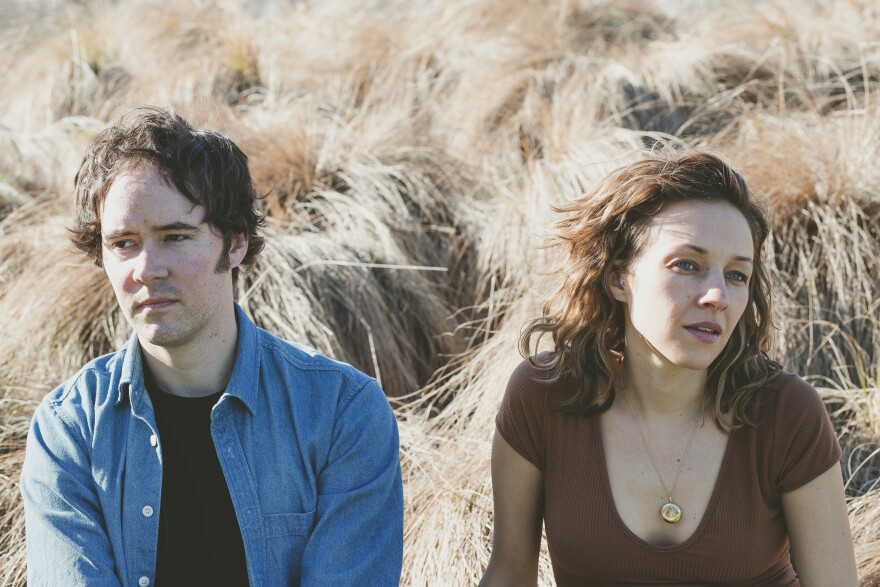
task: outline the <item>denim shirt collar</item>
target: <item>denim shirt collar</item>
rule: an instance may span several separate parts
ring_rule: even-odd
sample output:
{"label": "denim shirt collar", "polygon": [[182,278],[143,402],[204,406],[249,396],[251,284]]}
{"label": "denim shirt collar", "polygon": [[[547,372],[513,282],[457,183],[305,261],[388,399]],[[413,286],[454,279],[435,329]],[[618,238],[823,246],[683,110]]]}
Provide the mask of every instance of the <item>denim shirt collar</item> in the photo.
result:
{"label": "denim shirt collar", "polygon": [[[257,400],[255,393],[259,378],[260,358],[257,327],[247,316],[238,303],[234,302],[238,333],[236,360],[232,373],[221,400],[227,396],[234,397],[241,401],[253,416]],[[131,396],[132,406],[136,403],[141,394],[146,394],[144,383],[142,357],[137,335],[135,331],[122,349],[123,359],[119,384],[117,388],[116,405],[123,401],[127,391]]]}

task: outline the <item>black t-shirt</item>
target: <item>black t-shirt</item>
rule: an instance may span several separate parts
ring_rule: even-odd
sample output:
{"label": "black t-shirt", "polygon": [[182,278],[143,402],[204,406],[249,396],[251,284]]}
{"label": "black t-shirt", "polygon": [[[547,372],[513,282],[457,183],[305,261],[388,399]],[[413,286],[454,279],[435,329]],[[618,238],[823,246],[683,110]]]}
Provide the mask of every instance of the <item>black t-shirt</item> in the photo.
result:
{"label": "black t-shirt", "polygon": [[218,459],[210,432],[210,412],[223,393],[197,398],[174,396],[159,389],[145,368],[145,383],[153,404],[162,448],[163,472],[158,548],[154,587],[248,586],[243,542],[228,488]]}

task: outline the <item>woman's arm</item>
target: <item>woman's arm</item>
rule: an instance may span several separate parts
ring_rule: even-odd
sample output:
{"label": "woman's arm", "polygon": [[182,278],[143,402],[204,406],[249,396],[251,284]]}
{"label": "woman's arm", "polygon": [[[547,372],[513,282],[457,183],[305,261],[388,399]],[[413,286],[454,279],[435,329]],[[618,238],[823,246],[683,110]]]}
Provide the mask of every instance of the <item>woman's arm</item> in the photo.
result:
{"label": "woman's arm", "polygon": [[496,430],[493,442],[491,462],[494,508],[493,548],[488,566],[480,583],[481,587],[526,585],[533,586],[537,583],[539,553],[543,512],[542,475],[538,468],[513,449]]}
{"label": "woman's arm", "polygon": [[782,495],[782,503],[791,545],[792,563],[803,587],[820,587],[831,586],[840,587],[857,586],[858,582],[852,538],[848,520],[841,472],[839,467],[835,465],[814,480],[799,488]]}

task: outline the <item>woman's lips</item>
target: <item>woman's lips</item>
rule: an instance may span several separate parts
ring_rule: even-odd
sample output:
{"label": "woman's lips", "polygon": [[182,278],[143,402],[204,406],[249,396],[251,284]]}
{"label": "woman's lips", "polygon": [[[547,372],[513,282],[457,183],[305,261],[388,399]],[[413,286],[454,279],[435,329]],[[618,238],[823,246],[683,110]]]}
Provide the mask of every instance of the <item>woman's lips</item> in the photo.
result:
{"label": "woman's lips", "polygon": [[720,333],[716,331],[708,331],[695,326],[686,326],[685,329],[687,330],[695,337],[699,340],[706,343],[713,343],[719,340],[720,336]]}

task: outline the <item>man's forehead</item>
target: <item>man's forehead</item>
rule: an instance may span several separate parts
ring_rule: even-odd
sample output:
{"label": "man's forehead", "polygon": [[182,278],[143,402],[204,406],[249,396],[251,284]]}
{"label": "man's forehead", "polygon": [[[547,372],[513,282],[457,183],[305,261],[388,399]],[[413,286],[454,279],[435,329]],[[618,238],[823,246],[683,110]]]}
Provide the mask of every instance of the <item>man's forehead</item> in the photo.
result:
{"label": "man's forehead", "polygon": [[201,231],[206,229],[210,226],[205,222],[203,214],[174,215],[170,213],[160,217],[151,218],[137,217],[130,215],[122,215],[115,217],[111,214],[106,215],[101,222],[101,231],[104,235],[123,230],[145,230],[153,232],[182,231]]}
{"label": "man's forehead", "polygon": [[193,202],[180,192],[166,176],[152,164],[142,164],[128,167],[114,178],[100,206],[101,231],[105,234],[136,224],[140,229],[159,230],[172,228],[176,225],[181,228],[185,225],[196,227],[204,224],[206,212],[203,206]]}

